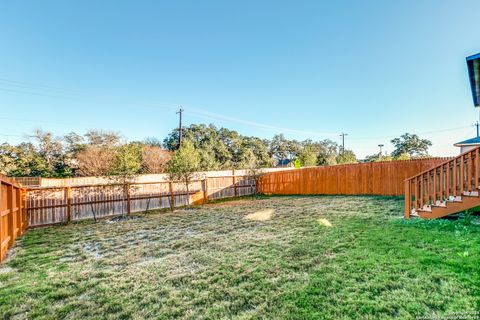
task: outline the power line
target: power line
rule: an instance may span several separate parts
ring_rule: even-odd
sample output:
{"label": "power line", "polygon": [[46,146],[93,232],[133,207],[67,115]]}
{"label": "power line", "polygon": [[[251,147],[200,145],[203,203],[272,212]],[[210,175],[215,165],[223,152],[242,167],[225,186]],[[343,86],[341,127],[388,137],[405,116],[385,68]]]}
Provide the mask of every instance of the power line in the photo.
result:
{"label": "power line", "polygon": [[78,94],[85,93],[79,90],[63,88],[55,86],[53,86],[42,84],[37,84],[29,82],[14,80],[3,78],[0,77],[0,83],[3,83],[4,85],[13,86],[23,87],[33,89],[44,89],[51,90],[64,91],[74,93],[80,93]]}
{"label": "power line", "polygon": [[[214,120],[237,123],[272,131],[299,134],[306,136],[327,137],[332,137],[338,134],[333,132],[322,132],[302,130],[276,126],[252,121],[224,115],[193,108],[187,108],[182,110],[198,117]],[[22,81],[0,78],[0,85],[7,85],[36,90],[45,90],[49,91],[56,90],[85,94],[87,93],[77,90],[64,88],[42,84],[36,84]],[[33,92],[24,90],[19,90],[8,88],[4,88],[0,87],[0,91],[49,97],[67,99],[77,100],[78,97],[74,97],[64,96],[48,93]],[[177,109],[174,104],[161,106],[156,103],[140,103],[132,100],[136,108],[142,106],[147,108]],[[458,130],[470,127],[470,126],[459,127],[421,132],[416,134],[427,134],[451,131]],[[387,136],[365,137],[352,137],[351,140],[363,140],[386,139],[395,137],[395,135]],[[17,119],[14,121],[41,122],[38,120],[33,120]],[[53,123],[66,125],[70,125],[73,123],[50,122],[42,121],[46,123]],[[82,96],[96,99],[92,95]],[[77,122],[72,124],[78,125]]]}
{"label": "power line", "polygon": [[[306,136],[329,137],[337,136],[338,132],[322,132],[302,130],[294,129],[266,124],[215,113],[193,108],[187,108],[182,110],[192,114],[209,119],[231,122],[247,125],[263,129],[271,130],[277,132],[284,133],[300,134]],[[79,92],[81,91],[67,89],[41,84],[36,84],[20,81],[0,78],[0,85],[5,82],[28,89],[40,89],[44,88],[50,90],[60,90],[74,92]],[[1,88],[0,86],[0,91],[28,94],[57,98],[75,99],[76,98],[49,94],[51,93],[43,93]],[[143,106],[151,108],[158,108],[173,109],[178,107],[170,106],[163,106],[142,104]],[[136,104],[137,108],[140,104]]]}
{"label": "power line", "polygon": [[204,111],[199,109],[187,108],[186,107],[185,111],[194,115],[198,115],[205,118],[223,121],[229,122],[233,122],[247,125],[259,128],[273,130],[281,132],[288,132],[298,134],[308,135],[323,136],[335,136],[339,133],[327,132],[319,132],[300,130],[270,125],[242,119],[234,117],[222,115],[215,113]]}
{"label": "power line", "polygon": [[1,91],[12,93],[18,93],[32,95],[48,97],[58,98],[75,100],[76,98],[74,97],[62,96],[45,93],[32,92],[28,91],[12,89],[2,88],[0,88],[0,92]]}
{"label": "power line", "polygon": [[[446,132],[459,130],[469,128],[472,126],[471,125],[465,126],[451,128],[428,131],[420,132],[415,132],[415,134],[420,135],[422,135],[436,133]],[[367,140],[384,139],[388,139],[393,138],[397,135],[390,135],[386,136],[366,137],[353,137],[350,139],[355,140]]]}

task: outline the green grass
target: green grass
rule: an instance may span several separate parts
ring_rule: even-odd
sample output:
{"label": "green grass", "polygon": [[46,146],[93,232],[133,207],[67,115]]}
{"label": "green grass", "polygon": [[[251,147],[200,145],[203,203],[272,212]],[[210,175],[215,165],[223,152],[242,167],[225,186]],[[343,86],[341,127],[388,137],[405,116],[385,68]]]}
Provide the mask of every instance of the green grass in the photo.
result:
{"label": "green grass", "polygon": [[[253,201],[247,199],[218,203],[170,213],[151,214],[141,219],[109,224],[105,221],[31,230],[17,242],[11,258],[0,267],[0,314],[6,319],[56,319],[60,318],[129,319],[220,319],[408,319],[420,316],[442,316],[454,312],[480,310],[480,226],[452,220],[424,221],[402,219],[403,200],[396,198],[352,196],[292,196],[263,198]],[[267,221],[244,220],[245,215],[264,209],[274,209],[273,217]],[[333,226],[328,228],[318,221],[326,218]]]}

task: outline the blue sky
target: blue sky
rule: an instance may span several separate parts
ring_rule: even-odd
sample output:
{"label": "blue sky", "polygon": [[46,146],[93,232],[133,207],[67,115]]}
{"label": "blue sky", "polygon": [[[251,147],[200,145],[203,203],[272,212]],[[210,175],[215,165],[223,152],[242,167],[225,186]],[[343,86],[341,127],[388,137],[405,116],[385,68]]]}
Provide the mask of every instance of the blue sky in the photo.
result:
{"label": "blue sky", "polygon": [[339,132],[347,132],[346,147],[354,150],[360,157],[377,152],[379,143],[385,144],[388,151],[392,150],[389,140],[405,132],[416,133],[433,141],[432,154],[444,156],[458,153],[451,144],[474,135],[473,123],[478,119],[478,110],[474,109],[469,88],[465,57],[480,51],[478,24],[480,13],[479,1],[146,1],[11,1],[0,2],[0,142],[17,143],[36,127],[52,131],[59,135],[72,131],[80,133],[93,128],[118,131],[130,140],[154,136],[164,138],[177,124],[176,108],[183,105],[185,123],[211,123],[237,130],[243,134],[268,138],[283,131],[288,138],[332,139],[340,142]]}

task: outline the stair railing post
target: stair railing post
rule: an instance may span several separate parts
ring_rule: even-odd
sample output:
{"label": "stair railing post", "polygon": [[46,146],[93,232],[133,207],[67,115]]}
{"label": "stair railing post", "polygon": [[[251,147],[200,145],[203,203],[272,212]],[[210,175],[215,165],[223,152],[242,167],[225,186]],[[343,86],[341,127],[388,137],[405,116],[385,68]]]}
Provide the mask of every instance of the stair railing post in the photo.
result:
{"label": "stair railing post", "polygon": [[464,161],[465,159],[463,154],[460,158],[459,176],[459,188],[458,192],[460,196],[463,195],[464,190]]}
{"label": "stair railing post", "polygon": [[413,179],[413,192],[414,200],[413,204],[416,209],[418,206],[418,178],[416,177],[414,178]]}
{"label": "stair railing post", "polygon": [[450,176],[451,178],[450,169],[450,163],[452,162],[448,162],[446,166],[445,180],[445,198],[449,198],[451,190],[450,192],[450,189],[451,183]]}
{"label": "stair railing post", "polygon": [[405,200],[404,207],[405,205],[404,212],[404,216],[407,220],[408,219],[410,218],[411,206],[411,185],[411,181],[410,180],[406,180],[405,183]]}
{"label": "stair railing post", "polygon": [[467,154],[466,163],[467,169],[466,167],[467,176],[465,180],[467,185],[465,186],[467,191],[470,192],[472,191],[472,168],[472,152],[470,152]]}
{"label": "stair railing post", "polygon": [[457,163],[456,159],[453,160],[452,173],[452,194],[454,198],[457,194]]}
{"label": "stair railing post", "polygon": [[479,148],[476,148],[474,154],[474,186],[475,191],[479,191],[478,186],[479,188]]}
{"label": "stair railing post", "polygon": [[444,169],[444,165],[442,165],[440,169],[440,173],[439,190],[440,193],[439,198],[442,203],[444,199],[445,184]]}

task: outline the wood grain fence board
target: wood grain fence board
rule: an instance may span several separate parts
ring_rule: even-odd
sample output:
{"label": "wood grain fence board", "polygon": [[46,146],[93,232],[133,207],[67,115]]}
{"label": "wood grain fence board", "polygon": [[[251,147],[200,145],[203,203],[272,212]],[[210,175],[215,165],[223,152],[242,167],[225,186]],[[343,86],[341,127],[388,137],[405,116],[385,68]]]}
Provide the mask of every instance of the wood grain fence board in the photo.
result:
{"label": "wood grain fence board", "polygon": [[258,188],[260,193],[273,194],[325,194],[370,195],[403,196],[405,187],[404,180],[421,172],[446,161],[449,158],[430,158],[413,160],[369,163],[302,168],[303,169],[274,172],[268,173],[261,177]]}
{"label": "wood grain fence board", "polygon": [[206,198],[212,200],[252,194],[254,183],[245,176],[236,175],[234,179],[230,176],[214,176],[201,180],[192,181],[189,186],[189,196],[184,184],[180,182],[174,182],[162,181],[158,182],[148,181],[144,183],[132,183],[126,190],[121,184],[113,183],[98,185],[85,185],[37,188],[28,189],[28,193],[26,197],[26,211],[30,227],[36,227],[93,218],[93,211],[97,218],[101,218],[123,214],[129,212],[144,212],[149,210],[170,208],[172,200],[175,207],[183,206],[194,203],[203,203]]}
{"label": "wood grain fence board", "polygon": [[0,175],[0,262],[4,260],[8,250],[14,243],[16,238],[22,235],[27,227],[27,224],[23,201],[23,190],[20,184],[13,180],[2,175]]}

